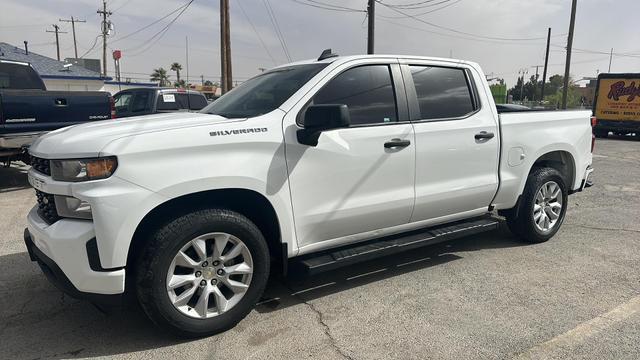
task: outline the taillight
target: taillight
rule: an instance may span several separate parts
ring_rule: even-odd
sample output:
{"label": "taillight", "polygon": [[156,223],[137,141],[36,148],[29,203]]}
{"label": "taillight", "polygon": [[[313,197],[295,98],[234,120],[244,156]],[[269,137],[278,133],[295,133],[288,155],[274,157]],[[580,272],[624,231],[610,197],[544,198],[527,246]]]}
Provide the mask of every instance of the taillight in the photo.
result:
{"label": "taillight", "polygon": [[594,116],[591,117],[592,134],[591,149],[591,153],[593,153],[595,145],[595,140],[596,138],[594,134],[593,133],[593,129],[597,124],[597,118]]}
{"label": "taillight", "polygon": [[115,119],[117,117],[116,114],[115,101],[113,97],[109,97],[110,105],[111,119]]}

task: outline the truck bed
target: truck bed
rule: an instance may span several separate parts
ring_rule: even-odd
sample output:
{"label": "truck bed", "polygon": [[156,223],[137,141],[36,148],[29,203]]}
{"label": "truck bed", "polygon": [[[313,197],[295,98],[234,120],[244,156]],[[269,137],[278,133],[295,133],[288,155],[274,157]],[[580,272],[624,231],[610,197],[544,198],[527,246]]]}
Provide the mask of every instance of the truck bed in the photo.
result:
{"label": "truck bed", "polygon": [[574,174],[573,179],[566,179],[571,191],[581,186],[580,182],[587,167],[591,162],[591,150],[592,132],[590,119],[592,111],[586,110],[570,110],[568,111],[532,111],[501,113],[499,117],[501,137],[500,168],[500,186],[494,202],[498,209],[507,209],[513,207],[518,199],[513,194],[521,194],[527,179],[527,173],[535,161],[551,149],[558,149],[571,155],[569,160],[570,164],[565,164],[573,169]]}

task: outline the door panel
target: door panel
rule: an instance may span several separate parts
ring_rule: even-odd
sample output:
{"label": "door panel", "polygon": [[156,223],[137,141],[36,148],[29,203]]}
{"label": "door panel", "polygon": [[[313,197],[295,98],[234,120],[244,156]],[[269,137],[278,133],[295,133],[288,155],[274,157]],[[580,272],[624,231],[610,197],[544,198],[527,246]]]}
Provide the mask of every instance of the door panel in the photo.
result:
{"label": "door panel", "polygon": [[414,202],[415,154],[415,142],[412,125],[408,122],[408,114],[402,78],[397,60],[388,62],[378,59],[368,59],[366,63],[358,62],[338,68],[312,91],[302,104],[342,104],[348,107],[352,127],[321,132],[317,146],[309,146],[298,143],[295,133],[300,127],[295,125],[297,116],[304,114],[304,105],[285,117],[285,126],[286,156],[297,237],[299,247],[405,224],[409,221]]}
{"label": "door panel", "polygon": [[488,208],[497,190],[498,185],[499,131],[493,112],[476,94],[473,75],[468,69],[444,68],[425,66],[405,66],[403,70],[407,83],[407,90],[409,101],[413,101],[414,109],[412,116],[416,140],[416,200],[411,222],[438,218]]}
{"label": "door panel", "polygon": [[[287,144],[287,160],[298,243],[301,247],[310,244],[341,237],[403,224],[409,221],[414,200],[414,172],[415,150],[412,125],[407,123],[390,125],[339,129],[322,133],[315,148],[295,143]],[[384,144],[395,138],[409,140],[412,144],[406,147],[386,148]]]}

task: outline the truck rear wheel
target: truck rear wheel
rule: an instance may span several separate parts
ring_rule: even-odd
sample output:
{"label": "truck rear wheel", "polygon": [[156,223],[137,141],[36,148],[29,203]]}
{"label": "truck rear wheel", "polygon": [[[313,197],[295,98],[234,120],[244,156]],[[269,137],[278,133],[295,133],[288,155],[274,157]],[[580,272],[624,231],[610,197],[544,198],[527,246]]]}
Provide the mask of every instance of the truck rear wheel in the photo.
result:
{"label": "truck rear wheel", "polygon": [[147,247],[140,256],[136,276],[136,288],[139,301],[146,314],[158,325],[181,336],[190,337],[206,336],[224,331],[234,326],[249,313],[262,294],[268,279],[270,262],[269,251],[262,233],[251,221],[239,213],[220,209],[209,209],[192,212],[171,221],[152,234]]}
{"label": "truck rear wheel", "polygon": [[512,232],[523,240],[532,243],[540,243],[549,240],[559,229],[564,219],[566,211],[568,198],[568,192],[563,176],[554,168],[535,168],[529,175],[517,209],[513,209],[506,214],[508,227]]}

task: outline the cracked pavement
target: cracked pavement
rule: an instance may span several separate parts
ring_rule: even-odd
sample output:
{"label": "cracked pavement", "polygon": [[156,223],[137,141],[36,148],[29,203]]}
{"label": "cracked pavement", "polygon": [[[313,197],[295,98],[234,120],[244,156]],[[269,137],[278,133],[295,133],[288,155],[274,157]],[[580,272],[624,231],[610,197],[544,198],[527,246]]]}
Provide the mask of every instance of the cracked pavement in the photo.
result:
{"label": "cracked pavement", "polygon": [[33,191],[27,187],[24,168],[0,169],[0,348],[0,358],[23,359],[111,358],[124,359],[188,358],[193,359],[302,359],[461,359],[549,358],[564,359],[638,359],[640,353],[640,242],[640,142],[626,139],[597,140],[594,161],[594,188],[570,197],[567,217],[560,232],[548,243],[536,245],[521,244],[504,229],[349,267],[310,278],[272,279],[261,303],[236,327],[225,333],[199,340],[176,339],[159,331],[136,309],[118,310],[106,315],[89,304],[64,296],[49,284],[36,265],[30,262],[22,240],[26,214],[35,201]]}

